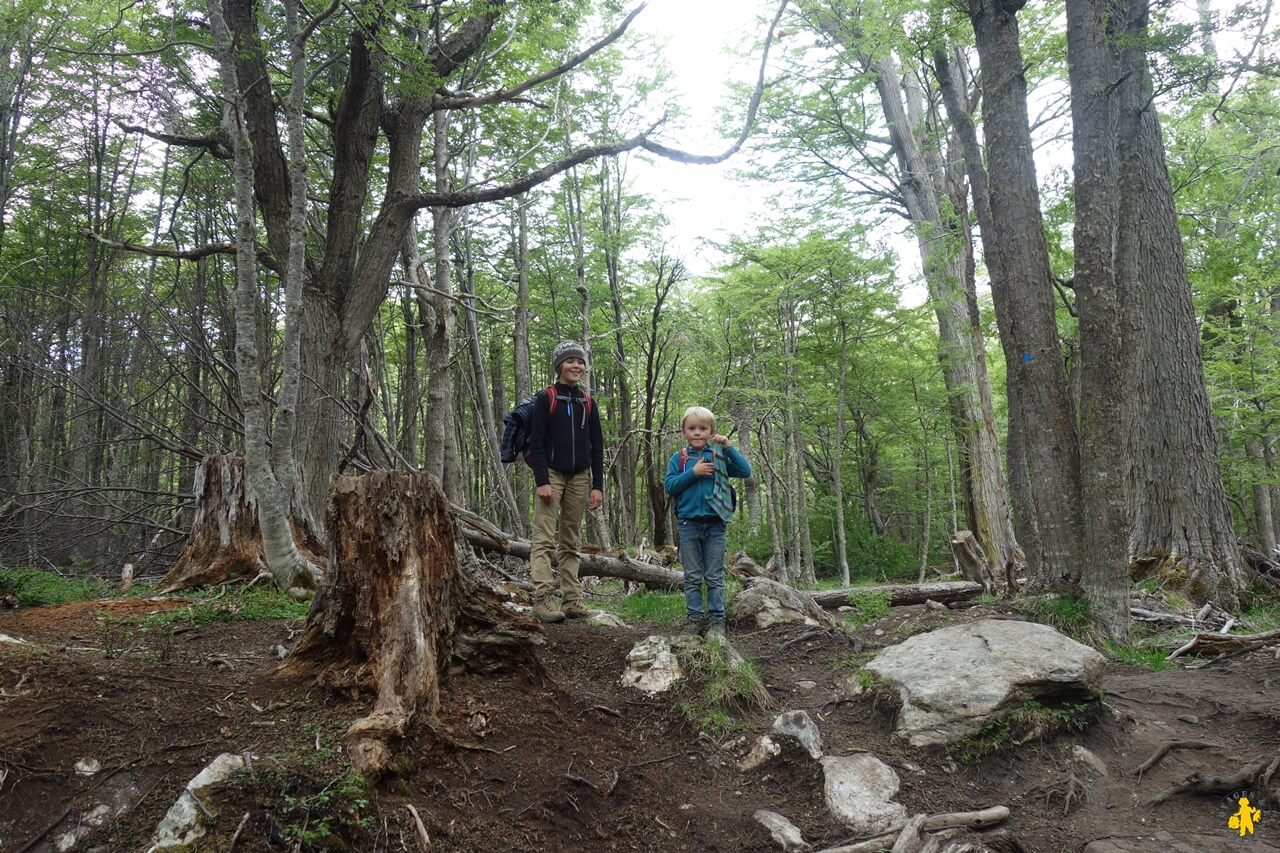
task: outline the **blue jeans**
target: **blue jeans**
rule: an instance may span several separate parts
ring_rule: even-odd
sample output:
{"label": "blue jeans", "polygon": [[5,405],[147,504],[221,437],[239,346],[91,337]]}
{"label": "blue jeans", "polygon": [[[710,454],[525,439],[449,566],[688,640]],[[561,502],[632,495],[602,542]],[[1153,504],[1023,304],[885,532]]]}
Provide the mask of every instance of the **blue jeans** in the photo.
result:
{"label": "blue jeans", "polygon": [[[718,519],[679,519],[680,553],[683,570],[683,583],[687,616],[690,621],[701,621],[705,617],[713,623],[723,624],[725,620],[724,591],[724,564],[726,523]],[[706,584],[706,607],[704,612],[702,586]]]}

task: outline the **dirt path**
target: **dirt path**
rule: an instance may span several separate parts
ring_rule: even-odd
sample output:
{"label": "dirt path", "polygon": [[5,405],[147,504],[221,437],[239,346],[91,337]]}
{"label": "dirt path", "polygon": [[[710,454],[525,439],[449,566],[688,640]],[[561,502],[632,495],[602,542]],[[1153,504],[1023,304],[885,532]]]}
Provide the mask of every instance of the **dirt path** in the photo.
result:
{"label": "dirt path", "polygon": [[[309,849],[400,850],[413,831],[406,804],[414,805],[439,850],[765,851],[777,848],[750,817],[756,808],[772,808],[796,822],[816,850],[850,837],[825,813],[820,770],[809,762],[775,762],[751,773],[738,772],[735,762],[779,710],[803,708],[815,719],[833,755],[868,749],[896,767],[903,781],[900,799],[911,813],[967,810],[1002,803],[1013,810],[1006,829],[1032,851],[1078,850],[1094,839],[1144,836],[1149,849],[1266,851],[1280,847],[1280,812],[1265,808],[1258,836],[1238,842],[1226,830],[1227,810],[1219,798],[1182,796],[1152,808],[1146,800],[1196,769],[1227,773],[1280,743],[1275,685],[1280,665],[1269,649],[1200,669],[1151,672],[1113,663],[1105,680],[1106,698],[1098,719],[1084,734],[1005,750],[970,763],[955,752],[914,750],[891,738],[892,712],[868,698],[842,702],[836,685],[850,646],[827,636],[799,640],[804,628],[738,632],[732,638],[744,653],[758,661],[776,708],[753,715],[719,744],[697,739],[673,698],[650,698],[617,684],[626,653],[648,628],[614,629],[575,623],[550,627],[541,653],[547,677],[524,671],[451,678],[437,729],[421,725],[406,738],[397,772],[371,789],[345,775],[338,746],[343,728],[366,710],[368,700],[272,679],[278,645],[288,645],[299,622],[220,622],[182,631],[112,636],[122,622],[97,619],[92,608],[77,604],[61,614],[50,609],[0,614],[0,632],[45,644],[39,652],[0,645],[0,851],[42,850],[79,824],[94,805],[105,804],[111,817],[85,833],[76,850],[140,851],[185,782],[221,751],[257,755],[253,778],[231,783],[222,796],[213,834],[222,850],[245,812],[249,814],[237,850],[285,849],[295,839]],[[920,608],[897,608],[892,618],[865,631],[869,643],[884,642],[903,621],[933,619]],[[1211,746],[1174,751],[1139,779],[1131,771],[1171,739],[1203,741]],[[1103,778],[1071,758],[1077,743],[1097,755],[1110,773]],[[101,763],[98,774],[80,777],[72,767],[86,757]],[[948,618],[978,618],[977,608]]]}

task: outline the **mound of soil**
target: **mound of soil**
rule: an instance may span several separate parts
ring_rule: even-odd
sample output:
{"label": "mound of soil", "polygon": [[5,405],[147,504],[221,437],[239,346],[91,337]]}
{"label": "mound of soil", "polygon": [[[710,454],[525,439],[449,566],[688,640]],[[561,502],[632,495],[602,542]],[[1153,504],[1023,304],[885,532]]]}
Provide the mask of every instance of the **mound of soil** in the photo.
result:
{"label": "mound of soil", "polygon": [[[744,774],[735,763],[780,710],[805,709],[820,727],[829,755],[870,750],[897,769],[909,813],[963,811],[1004,803],[1013,813],[1005,828],[1030,851],[1079,850],[1092,839],[1142,837],[1159,851],[1158,837],[1220,839],[1219,849],[1264,851],[1279,838],[1268,802],[1256,837],[1233,839],[1221,797],[1180,796],[1153,808],[1146,801],[1196,770],[1225,774],[1277,747],[1280,710],[1274,699],[1280,664],[1267,649],[1201,668],[1151,672],[1116,663],[1108,668],[1104,706],[1085,733],[1008,747],[979,760],[966,760],[962,750],[916,750],[892,737],[892,703],[842,699],[836,681],[851,671],[849,642],[791,626],[730,634],[737,648],[757,661],[775,706],[741,718],[738,730],[717,741],[698,737],[680,710],[680,696],[648,697],[618,683],[626,654],[653,626],[613,629],[574,623],[550,626],[540,655],[547,675],[516,671],[484,676],[456,674],[447,681],[442,715],[433,727],[422,721],[404,739],[394,773],[370,788],[345,776],[337,744],[346,725],[367,711],[369,699],[275,679],[276,646],[289,646],[302,625],[297,621],[232,622],[138,634],[119,649],[57,648],[59,630],[92,636],[92,614],[155,604],[92,602],[81,617],[30,610],[0,615],[0,632],[47,643],[42,650],[0,648],[0,851],[44,850],[97,802],[110,805],[112,818],[86,834],[75,849],[140,850],[185,783],[221,751],[256,755],[255,771],[223,785],[207,849],[222,849],[243,822],[236,850],[330,849],[373,851],[414,849],[413,805],[437,850],[765,851],[777,848],[750,816],[763,807],[790,817],[817,850],[850,838],[825,811],[820,769],[810,761],[786,757]],[[862,633],[870,648],[949,621],[992,616],[991,607],[944,613],[904,607]],[[1163,745],[1174,740],[1199,740],[1211,746],[1175,750],[1139,778],[1132,771]],[[1107,765],[1107,777],[1072,759],[1075,746],[1087,747]],[[93,776],[78,776],[73,765],[89,757],[103,768]]]}

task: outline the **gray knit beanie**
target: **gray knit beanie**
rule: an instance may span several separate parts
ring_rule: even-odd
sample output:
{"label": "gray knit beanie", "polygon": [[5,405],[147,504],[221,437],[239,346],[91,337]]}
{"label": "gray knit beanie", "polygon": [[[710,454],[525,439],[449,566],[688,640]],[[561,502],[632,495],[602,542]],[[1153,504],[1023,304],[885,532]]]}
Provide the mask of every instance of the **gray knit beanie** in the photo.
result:
{"label": "gray knit beanie", "polygon": [[562,363],[570,358],[578,358],[586,362],[587,359],[585,351],[581,345],[574,341],[570,340],[559,343],[556,347],[553,353],[553,371],[558,374],[559,369]]}

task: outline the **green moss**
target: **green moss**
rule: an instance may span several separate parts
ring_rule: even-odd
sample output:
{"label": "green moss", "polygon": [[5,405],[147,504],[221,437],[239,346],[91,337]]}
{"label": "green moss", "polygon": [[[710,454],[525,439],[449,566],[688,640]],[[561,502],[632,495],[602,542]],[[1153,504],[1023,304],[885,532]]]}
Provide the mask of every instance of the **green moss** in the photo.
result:
{"label": "green moss", "polygon": [[1079,732],[1086,728],[1096,708],[1096,703],[1086,702],[1049,706],[1033,700],[1017,708],[1002,718],[989,723],[976,735],[960,740],[948,750],[960,760],[969,763],[980,761],[1001,750],[1035,741],[1043,741],[1061,734]]}
{"label": "green moss", "polygon": [[110,593],[110,587],[95,578],[67,578],[50,571],[36,569],[0,569],[0,594],[13,594],[21,607],[30,607],[63,604],[100,598]]}

